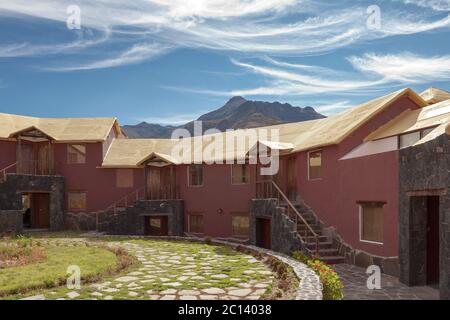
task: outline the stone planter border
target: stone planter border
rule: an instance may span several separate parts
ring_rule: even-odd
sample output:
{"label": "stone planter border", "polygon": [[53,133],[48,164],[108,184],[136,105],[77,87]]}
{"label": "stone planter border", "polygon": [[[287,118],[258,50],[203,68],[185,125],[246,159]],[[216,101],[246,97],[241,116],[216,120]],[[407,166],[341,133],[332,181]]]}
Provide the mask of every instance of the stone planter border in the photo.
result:
{"label": "stone planter border", "polygon": [[[295,300],[322,300],[323,296],[322,293],[323,287],[319,277],[314,271],[304,264],[284,254],[251,245],[247,245],[227,241],[211,239],[210,244],[227,246],[236,250],[238,248],[243,248],[254,253],[260,253],[264,255],[272,257],[291,267],[299,280],[299,284],[295,298]],[[163,236],[159,237],[151,236],[135,236],[113,235],[103,235],[93,234],[92,238],[110,237],[115,238],[150,239],[180,241],[188,241],[192,242],[205,243],[205,239],[189,237],[169,236]]]}

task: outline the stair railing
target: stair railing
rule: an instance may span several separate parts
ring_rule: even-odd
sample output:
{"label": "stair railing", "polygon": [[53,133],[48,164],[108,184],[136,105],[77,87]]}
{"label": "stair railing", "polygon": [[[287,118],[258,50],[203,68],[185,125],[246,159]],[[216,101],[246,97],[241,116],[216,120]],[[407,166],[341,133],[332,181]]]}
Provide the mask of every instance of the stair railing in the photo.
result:
{"label": "stair railing", "polygon": [[256,197],[259,199],[264,199],[273,198],[277,199],[277,204],[280,205],[280,200],[282,200],[287,204],[287,208],[286,212],[288,217],[295,222],[295,231],[301,236],[300,232],[298,230],[298,226],[299,220],[306,226],[304,232],[303,239],[306,245],[308,241],[308,233],[309,231],[315,241],[315,254],[318,258],[319,254],[319,237],[302,215],[298,211],[289,199],[283,192],[279,186],[272,180],[265,180],[256,182]]}
{"label": "stair railing", "polygon": [[8,173],[8,171],[10,171],[15,167],[17,166],[17,162],[14,163],[8,166],[1,170],[0,171],[0,180],[4,181],[5,179],[6,181],[6,176]]}
{"label": "stair railing", "polygon": [[[107,207],[106,207],[105,211],[113,209],[115,215],[117,212],[117,208],[126,207],[130,204],[134,202],[144,198],[145,196],[144,191],[145,187],[143,186],[142,186],[131,193],[121,198]],[[142,195],[140,194],[142,191]]]}

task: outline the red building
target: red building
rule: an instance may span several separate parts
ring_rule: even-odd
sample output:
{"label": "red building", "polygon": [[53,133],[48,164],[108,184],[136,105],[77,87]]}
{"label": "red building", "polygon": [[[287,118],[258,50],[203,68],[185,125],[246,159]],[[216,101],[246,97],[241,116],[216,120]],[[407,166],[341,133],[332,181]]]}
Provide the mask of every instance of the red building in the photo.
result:
{"label": "red building", "polygon": [[[410,89],[404,89],[368,102],[348,111],[323,119],[258,128],[257,132],[276,129],[279,139],[257,139],[248,144],[207,153],[210,142],[248,134],[244,129],[229,134],[221,133],[184,139],[193,149],[179,157],[172,151],[181,141],[165,139],[127,139],[116,119],[49,119],[0,114],[0,231],[45,228],[56,230],[71,228],[105,231],[116,234],[177,235],[204,236],[250,242],[281,251],[303,250],[309,254],[319,254],[323,260],[336,263],[345,261],[364,266],[377,263],[387,273],[399,275],[399,258],[402,254],[399,214],[401,205],[400,152],[447,135],[450,120],[450,93],[431,88],[419,95]],[[252,150],[261,151],[261,146],[267,147],[271,155],[279,153],[279,170],[275,176],[261,176],[261,164],[252,163]],[[195,142],[202,142],[201,150],[195,150]],[[200,161],[193,161],[197,154],[203,155]]]}

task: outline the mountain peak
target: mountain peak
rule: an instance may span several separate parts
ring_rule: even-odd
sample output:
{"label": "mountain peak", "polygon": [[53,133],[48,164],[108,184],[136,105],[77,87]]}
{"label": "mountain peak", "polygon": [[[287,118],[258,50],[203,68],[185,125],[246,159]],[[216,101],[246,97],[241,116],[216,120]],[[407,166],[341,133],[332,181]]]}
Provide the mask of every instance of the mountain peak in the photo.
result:
{"label": "mountain peak", "polygon": [[[234,96],[227,101],[222,107],[201,116],[197,119],[202,121],[203,130],[214,128],[224,131],[228,129],[249,128],[283,123],[304,121],[323,118],[324,116],[316,112],[313,108],[308,106],[303,108],[293,106],[288,103],[257,101],[247,100],[240,96]],[[129,137],[158,138],[170,137],[172,131],[175,127],[152,124],[143,123],[133,126],[124,126],[125,131]],[[193,121],[179,127],[193,132]]]}

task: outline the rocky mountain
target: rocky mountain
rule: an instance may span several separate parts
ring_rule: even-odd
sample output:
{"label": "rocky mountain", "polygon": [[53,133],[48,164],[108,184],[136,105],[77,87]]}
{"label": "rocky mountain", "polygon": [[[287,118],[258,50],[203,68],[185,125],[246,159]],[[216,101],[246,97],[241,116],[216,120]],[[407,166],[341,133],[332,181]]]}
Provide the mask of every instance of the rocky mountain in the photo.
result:
{"label": "rocky mountain", "polygon": [[[212,128],[216,128],[222,131],[228,129],[249,128],[291,122],[297,122],[322,118],[326,117],[316,112],[312,107],[295,107],[287,103],[256,101],[247,100],[242,97],[238,96],[232,98],[223,106],[218,109],[200,116],[197,120],[202,120],[203,131]],[[179,127],[169,126],[165,126],[143,122],[136,125],[127,125],[123,126],[124,130],[130,138],[166,138],[170,137],[172,130],[176,128],[187,128],[192,134],[193,128],[193,121]]]}

